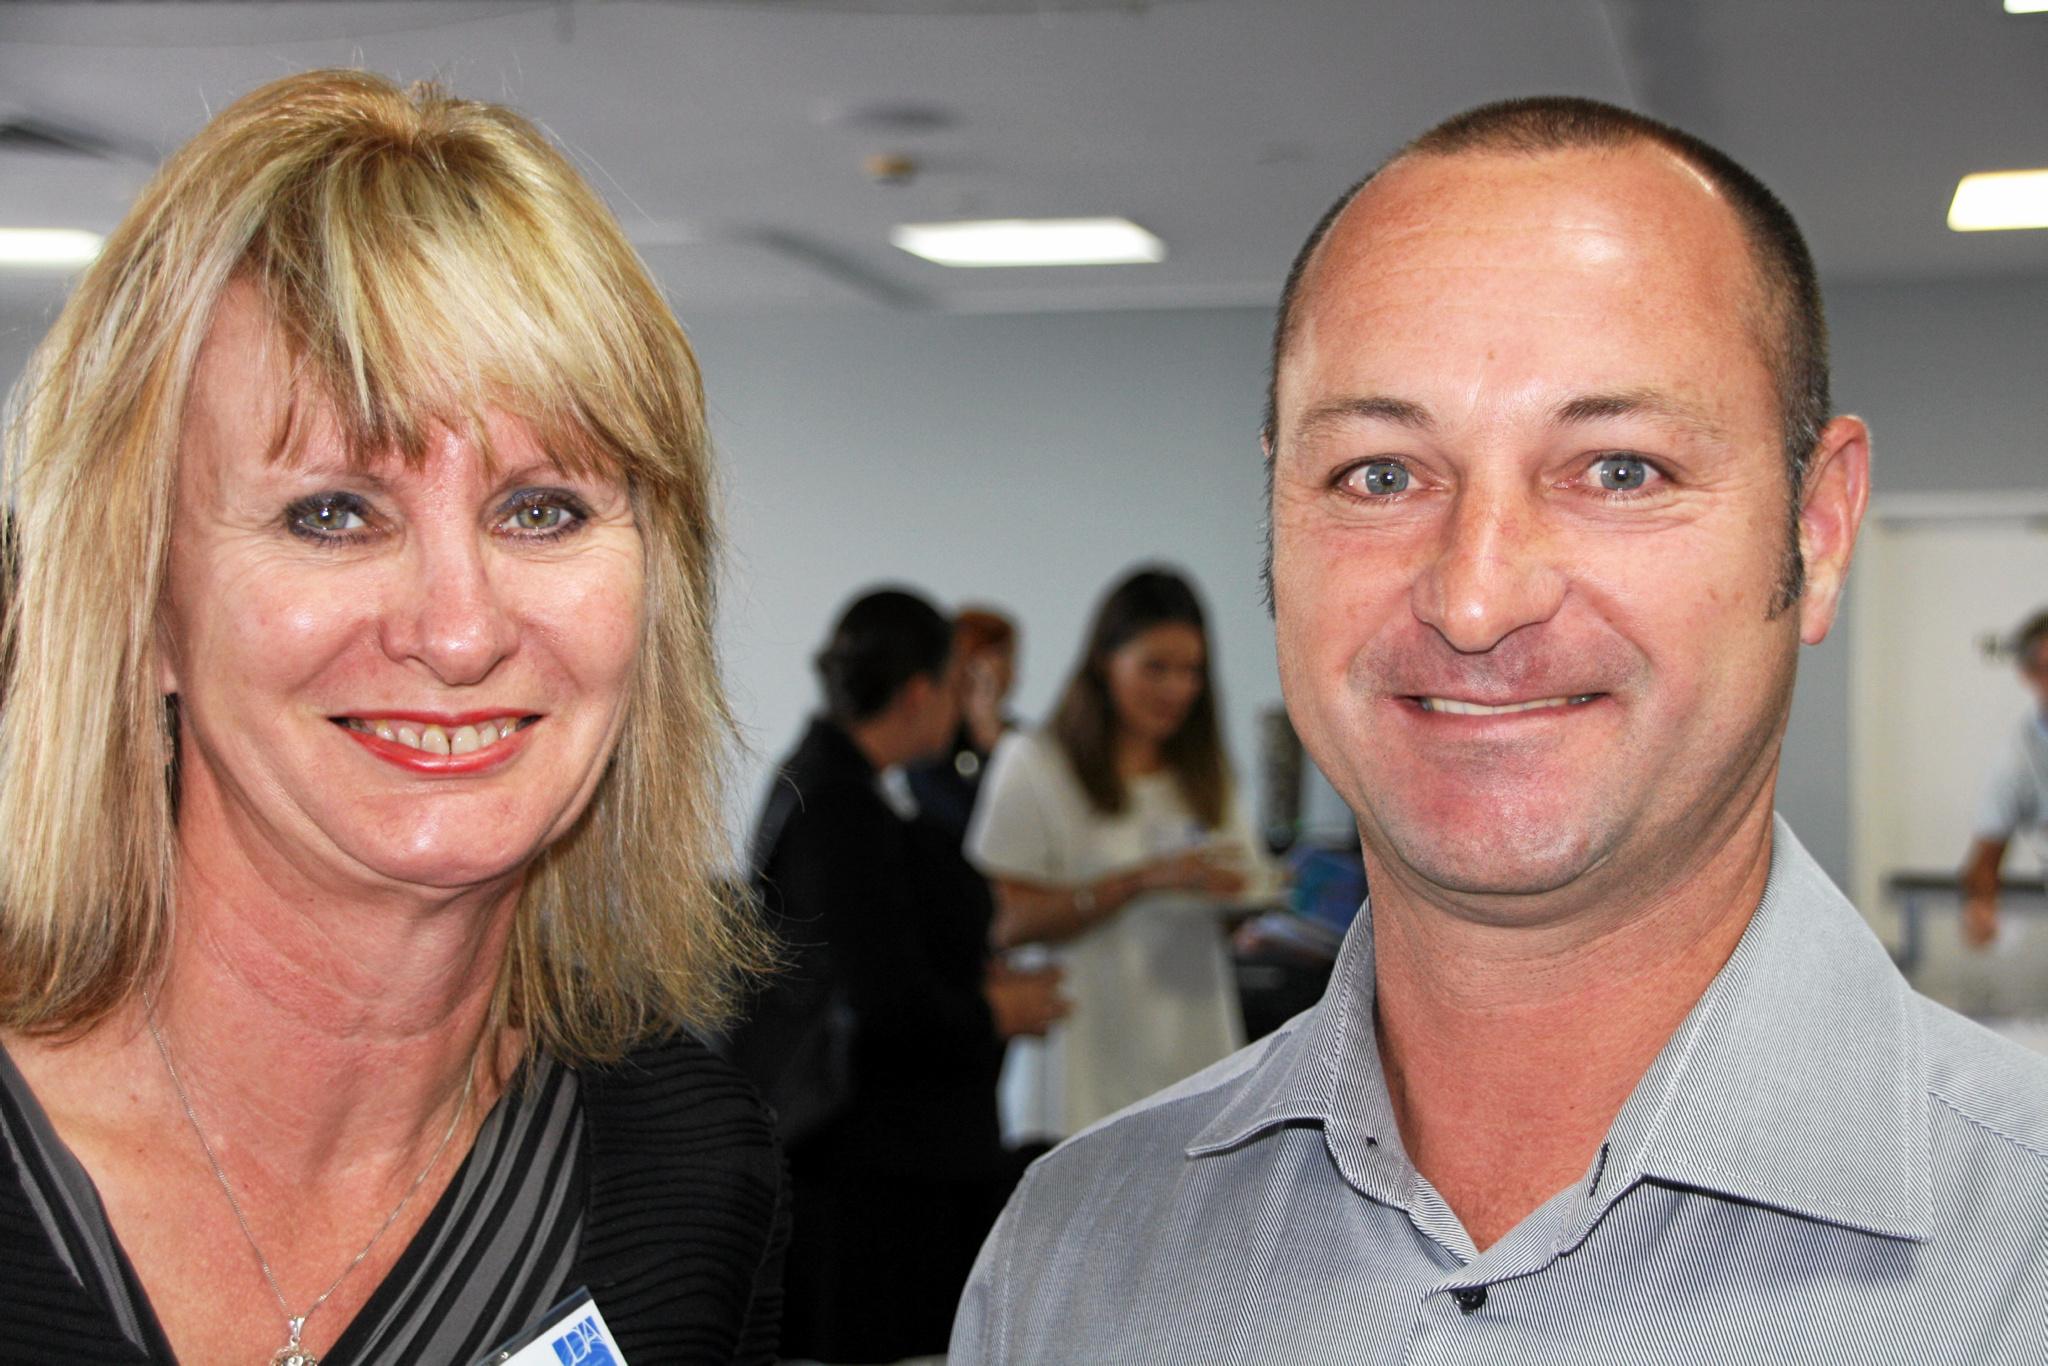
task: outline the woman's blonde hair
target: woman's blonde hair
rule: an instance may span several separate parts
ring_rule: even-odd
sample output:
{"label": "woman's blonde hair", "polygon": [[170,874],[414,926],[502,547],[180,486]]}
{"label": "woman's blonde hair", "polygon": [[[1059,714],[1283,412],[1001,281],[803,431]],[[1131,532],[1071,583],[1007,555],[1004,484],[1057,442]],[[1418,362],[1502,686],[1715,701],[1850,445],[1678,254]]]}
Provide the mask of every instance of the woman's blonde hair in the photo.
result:
{"label": "woman's blonde hair", "polygon": [[82,1031],[152,979],[167,943],[174,885],[176,714],[159,690],[158,637],[181,428],[200,349],[229,284],[253,284],[293,356],[296,398],[331,409],[356,459],[421,458],[439,427],[481,434],[487,412],[520,418],[565,467],[613,473],[629,487],[647,558],[643,637],[620,745],[583,818],[530,868],[498,989],[497,1017],[566,1061],[604,1061],[671,1027],[714,1027],[766,947],[748,909],[717,880],[726,866],[722,790],[731,724],[720,686],[713,636],[713,489],[699,369],[684,334],[606,207],[532,123],[504,109],[354,71],[316,71],[274,82],[231,105],[165,164],[86,273],[22,379],[10,428],[4,711],[0,711],[0,1025],[44,1034]]}

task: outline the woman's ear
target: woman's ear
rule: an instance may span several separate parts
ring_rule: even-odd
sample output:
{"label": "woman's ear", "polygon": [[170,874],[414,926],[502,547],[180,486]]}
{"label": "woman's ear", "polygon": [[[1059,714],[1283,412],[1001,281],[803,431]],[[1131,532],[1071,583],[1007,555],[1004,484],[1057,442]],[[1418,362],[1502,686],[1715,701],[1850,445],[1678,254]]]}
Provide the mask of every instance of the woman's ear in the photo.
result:
{"label": "woman's ear", "polygon": [[168,697],[176,695],[180,690],[175,655],[174,638],[168,622],[163,614],[159,613],[154,634],[154,649],[159,690],[162,695]]}

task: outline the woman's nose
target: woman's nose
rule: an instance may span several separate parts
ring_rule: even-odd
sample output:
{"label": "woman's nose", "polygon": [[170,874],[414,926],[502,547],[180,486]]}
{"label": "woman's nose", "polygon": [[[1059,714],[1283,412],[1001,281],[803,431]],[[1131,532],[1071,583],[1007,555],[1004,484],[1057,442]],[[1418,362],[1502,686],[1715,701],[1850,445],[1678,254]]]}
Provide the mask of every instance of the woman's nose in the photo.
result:
{"label": "woman's nose", "polygon": [[418,662],[442,684],[453,687],[479,683],[518,646],[517,623],[503,586],[494,581],[488,550],[468,527],[450,533],[417,536],[402,558],[401,579],[380,622],[385,652],[394,660]]}

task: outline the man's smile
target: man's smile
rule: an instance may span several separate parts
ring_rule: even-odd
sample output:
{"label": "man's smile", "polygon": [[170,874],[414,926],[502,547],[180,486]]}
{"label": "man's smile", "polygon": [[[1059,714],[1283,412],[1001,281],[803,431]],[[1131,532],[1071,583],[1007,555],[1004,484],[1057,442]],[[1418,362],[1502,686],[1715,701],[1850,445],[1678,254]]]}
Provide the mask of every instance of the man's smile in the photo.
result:
{"label": "man's smile", "polygon": [[1436,696],[1418,696],[1411,698],[1424,712],[1471,716],[1493,716],[1583,705],[1602,695],[1597,692],[1493,704]]}

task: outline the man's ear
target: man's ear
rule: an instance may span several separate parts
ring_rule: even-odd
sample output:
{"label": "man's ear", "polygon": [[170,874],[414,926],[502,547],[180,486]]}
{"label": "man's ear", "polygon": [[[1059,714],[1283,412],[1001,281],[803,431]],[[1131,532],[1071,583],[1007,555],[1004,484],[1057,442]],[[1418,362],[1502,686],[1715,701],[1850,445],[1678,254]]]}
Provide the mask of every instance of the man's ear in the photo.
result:
{"label": "man's ear", "polygon": [[1802,641],[1812,646],[1825,638],[1834,621],[1869,497],[1870,448],[1868,426],[1855,416],[1838,416],[1824,427],[1807,471],[1799,508],[1798,531],[1805,572],[1804,590],[1798,606]]}
{"label": "man's ear", "polygon": [[937,680],[931,675],[919,673],[911,676],[900,688],[894,705],[902,714],[911,715],[919,713],[930,702],[932,694],[938,686]]}

